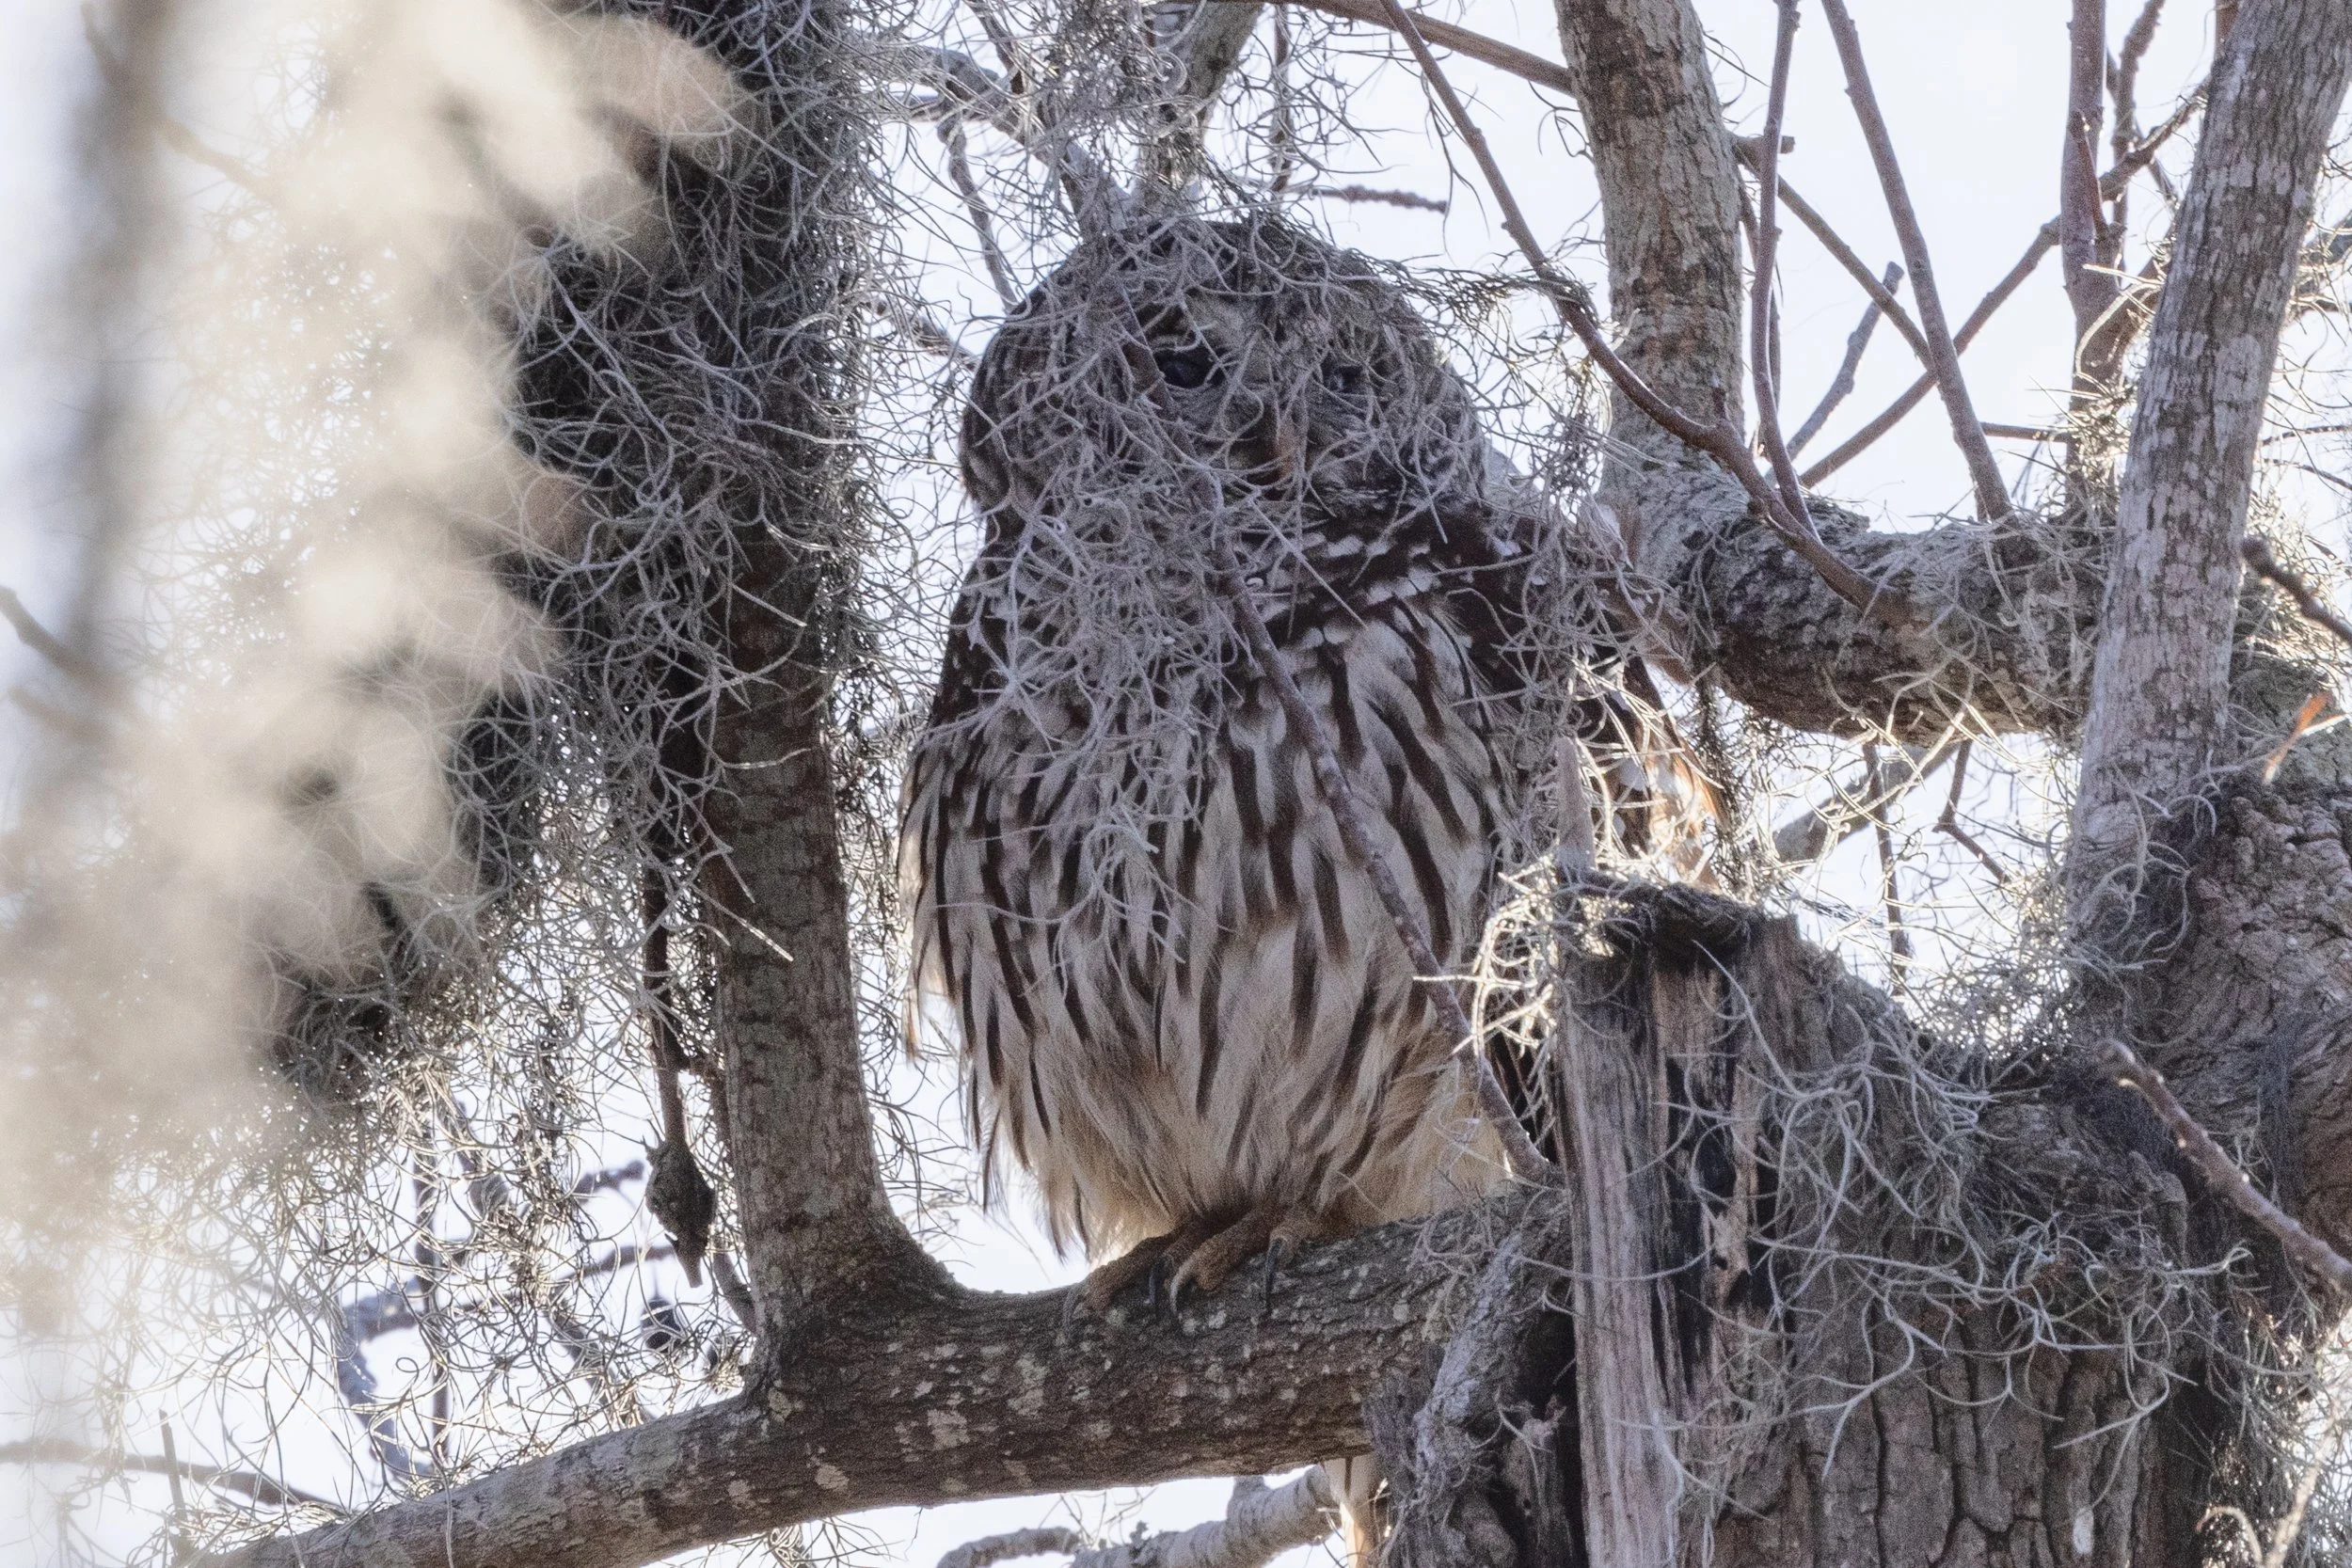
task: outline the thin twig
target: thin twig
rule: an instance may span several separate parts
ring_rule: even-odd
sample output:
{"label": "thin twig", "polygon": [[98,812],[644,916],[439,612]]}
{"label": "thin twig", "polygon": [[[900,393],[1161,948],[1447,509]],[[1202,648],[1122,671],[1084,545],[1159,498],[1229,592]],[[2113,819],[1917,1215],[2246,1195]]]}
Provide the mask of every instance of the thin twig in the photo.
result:
{"label": "thin twig", "polygon": [[2138,135],[2136,119],[2136,92],[2138,71],[2156,29],[2165,0],[2148,0],[2123,37],[2119,55],[2109,77],[2114,117],[2111,143],[2111,153],[2120,159],[2129,151]]}
{"label": "thin twig", "polygon": [[950,114],[942,118],[938,133],[944,144],[948,173],[962,201],[978,243],[987,272],[1002,304],[1009,310],[1020,303],[1021,297],[995,235],[993,216],[971,168],[968,154],[968,145],[961,116]]}
{"label": "thin twig", "polygon": [[1751,377],[1757,406],[1756,430],[1785,505],[1794,516],[1806,516],[1806,505],[1780,424],[1776,380],[1777,361],[1772,287],[1777,238],[1778,195],[1777,167],[1800,0],[1776,0],[1778,14],[1774,52],[1759,153],[1759,191],[1750,308]]}
{"label": "thin twig", "polygon": [[2182,1151],[2216,1193],[2272,1234],[2287,1254],[2340,1294],[2352,1296],[2352,1262],[2271,1201],[2170,1091],[2161,1074],[2145,1065],[2123,1040],[2109,1038],[2105,1047],[2107,1064],[2121,1084],[2138,1091],[2168,1127]]}
{"label": "thin twig", "polygon": [[[1788,441],[1791,457],[1807,444],[1856,386],[1858,368],[1878,323],[1886,313],[1875,296],[1868,301],[1861,320],[1849,338],[1841,365],[1819,404]],[[1900,263],[1889,262],[1885,271],[1884,287],[1890,292],[1902,277]]]}
{"label": "thin twig", "polygon": [[[1783,176],[1774,177],[1777,200],[1790,211],[1831,256],[1855,280],[1905,338],[1925,365],[1929,359],[1928,342],[1893,291],[1895,284],[1881,279],[1816,208]],[[1736,155],[1754,171],[1761,161],[1759,138],[1739,138],[1735,143]],[[1897,282],[1902,277],[1900,266],[1889,263]]]}
{"label": "thin twig", "polygon": [[1353,203],[1381,204],[1414,210],[1427,211],[1442,214],[1450,211],[1450,202],[1406,191],[1382,189],[1359,185],[1329,186],[1310,185],[1297,188],[1294,194],[1301,198],[1317,198]]}
{"label": "thin twig", "polygon": [[[1415,9],[1407,13],[1430,44],[1514,74],[1535,85],[1574,97],[1574,80],[1565,68],[1556,62]],[[1401,32],[1382,0],[1287,0],[1302,8]],[[1223,3],[1250,3],[1247,0],[1219,0]]]}
{"label": "thin twig", "polygon": [[1795,866],[1814,863],[1865,829],[1905,793],[1941,768],[1955,753],[1955,743],[1947,740],[1932,749],[1909,744],[1900,749],[1901,761],[1884,768],[1866,767],[1859,788],[1833,781],[1831,798],[1794,816],[1773,832],[1774,855],[1786,865]]}
{"label": "thin twig", "polygon": [[0,585],[0,616],[7,619],[22,641],[63,673],[80,681],[90,681],[95,674],[86,659],[49,631],[27,610],[12,588]]}
{"label": "thin twig", "polygon": [[2352,626],[2330,609],[2302,578],[2280,562],[2265,540],[2250,533],[2241,542],[2240,552],[2249,569],[2287,593],[2306,618],[2330,632],[2348,646],[2352,646]]}
{"label": "thin twig", "polygon": [[1483,135],[1438,63],[1411,16],[1396,0],[1382,0],[1392,25],[1407,41],[1427,83],[1474,158],[1501,211],[1504,226],[1562,317],[1593,359],[1634,405],[1662,429],[1718,462],[1754,499],[1769,526],[1836,592],[1867,614],[1898,630],[1915,619],[1906,601],[1894,592],[1871,584],[1823,545],[1804,510],[1791,510],[1756,467],[1744,438],[1719,409],[1713,422],[1703,423],[1672,404],[1613,352],[1585,289],[1555,269],[1537,242]]}
{"label": "thin twig", "polygon": [[[1891,430],[1938,385],[1932,373],[1920,376],[1880,413],[1821,460],[1805,469],[1800,477],[1806,485],[1817,484],[1858,455]],[[2057,243],[2056,220],[2044,225],[2011,269],[1982,299],[1953,339],[1955,352],[1963,351],[1996,311],[2032,274],[2043,257]]]}
{"label": "thin twig", "polygon": [[2006,518],[2013,510],[1992,451],[1974,411],[1958,362],[1958,351],[1946,321],[1928,247],[1898,164],[1890,135],[1873,92],[1856,30],[1842,0],[1821,0],[1825,18],[1835,39],[1847,79],[1849,94],[1870,150],[1911,277],[1911,286],[1934,377],[1947,409],[1954,439],[1969,470],[1980,513],[1991,522]]}
{"label": "thin twig", "polygon": [[1959,824],[1957,814],[1972,754],[1973,740],[1963,740],[1956,750],[1950,787],[1935,827],[1975,855],[1998,885],[2007,885],[2008,873],[1975,837]]}
{"label": "thin twig", "polygon": [[81,1465],[128,1473],[162,1475],[182,1478],[220,1490],[237,1493],[262,1506],[281,1508],[299,1506],[314,1507],[342,1516],[349,1511],[326,1497],[293,1487],[259,1471],[220,1467],[178,1458],[127,1453],[54,1438],[38,1438],[0,1444],[0,1464]]}

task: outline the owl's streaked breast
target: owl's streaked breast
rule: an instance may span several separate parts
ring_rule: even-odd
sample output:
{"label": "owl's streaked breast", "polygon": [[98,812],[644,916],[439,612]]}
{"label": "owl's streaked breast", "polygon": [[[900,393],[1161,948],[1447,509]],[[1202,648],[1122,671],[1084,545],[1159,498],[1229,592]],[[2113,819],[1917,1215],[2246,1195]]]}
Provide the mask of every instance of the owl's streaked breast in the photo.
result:
{"label": "owl's streaked breast", "polygon": [[[970,1059],[971,1112],[993,1156],[1025,1165],[1038,1181],[1056,1234],[1110,1251],[1186,1219],[1279,1199],[1359,1225],[1424,1211],[1441,1198],[1468,1126],[1469,1092],[1386,911],[1343,847],[1312,777],[1311,759],[1264,683],[1248,680],[1195,726],[1169,731],[1157,777],[1182,780],[1181,810],[1157,817],[1143,853],[1121,855],[1094,837],[1106,802],[1089,794],[1085,761],[1042,731],[1037,706],[985,703],[926,736],[911,764],[906,849],[922,984],[949,1012]],[[1498,694],[1434,572],[1425,566],[1367,582],[1357,606],[1280,619],[1292,666],[1442,960],[1455,969],[1473,953],[1491,891],[1505,774],[1496,748]]]}

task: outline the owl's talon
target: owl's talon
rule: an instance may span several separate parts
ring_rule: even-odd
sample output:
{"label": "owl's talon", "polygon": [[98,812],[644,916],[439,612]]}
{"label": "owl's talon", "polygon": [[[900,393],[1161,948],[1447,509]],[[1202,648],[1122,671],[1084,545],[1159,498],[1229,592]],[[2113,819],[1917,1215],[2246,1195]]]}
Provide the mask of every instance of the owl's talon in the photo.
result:
{"label": "owl's talon", "polygon": [[1263,1292],[1264,1308],[1270,1314],[1272,1310],[1276,1281],[1280,1267],[1292,1248],[1288,1238],[1279,1234],[1270,1239],[1265,1252],[1263,1278]]}

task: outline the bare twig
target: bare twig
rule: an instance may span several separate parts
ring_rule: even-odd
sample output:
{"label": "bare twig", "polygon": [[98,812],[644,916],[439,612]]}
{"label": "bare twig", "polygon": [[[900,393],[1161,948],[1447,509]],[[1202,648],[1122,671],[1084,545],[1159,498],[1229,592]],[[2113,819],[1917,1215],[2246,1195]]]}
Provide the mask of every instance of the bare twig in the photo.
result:
{"label": "bare twig", "polygon": [[1947,410],[1953,434],[1970,473],[1980,513],[1990,521],[2009,516],[2011,506],[1993,453],[1975,414],[1958,362],[1958,351],[1946,321],[1929,251],[1898,165],[1893,144],[1871,87],[1856,30],[1842,0],[1821,0],[1825,19],[1834,36],[1847,79],[1849,93],[1873,158],[1911,277],[1911,284],[1934,377]]}
{"label": "bare twig", "polygon": [[1482,133],[1438,65],[1410,14],[1395,0],[1382,0],[1393,27],[1407,40],[1425,80],[1473,156],[1502,213],[1504,227],[1564,320],[1593,359],[1629,400],[1664,431],[1714,459],[1742,485],[1774,532],[1844,598],[1883,624],[1899,628],[1912,619],[1908,605],[1894,592],[1868,582],[1821,543],[1804,509],[1792,510],[1757,468],[1744,438],[1721,411],[1706,424],[1672,405],[1613,351],[1584,288],[1557,271],[1536,240]]}
{"label": "bare twig", "polygon": [[938,132],[944,145],[949,175],[962,201],[981,251],[984,264],[1001,303],[1009,310],[1019,303],[1021,297],[995,235],[993,216],[971,168],[961,116],[952,114],[943,118]]}
{"label": "bare twig", "polygon": [[2106,1063],[2120,1083],[2138,1092],[2164,1121],[2182,1151],[2216,1193],[2272,1234],[2288,1256],[2342,1295],[2352,1296],[2352,1262],[2271,1201],[2170,1091],[2161,1074],[2145,1065],[2127,1043],[2110,1038],[2105,1046]]}
{"label": "bare twig", "polygon": [[2280,562],[2265,540],[2250,533],[2241,542],[2240,552],[2248,567],[2286,593],[2306,618],[2328,630],[2348,646],[2352,646],[2352,626],[2331,609],[2302,578]]}
{"label": "bare twig", "polygon": [[[1790,211],[1831,256],[1856,282],[1902,334],[1925,365],[1930,358],[1926,339],[1892,290],[1902,276],[1900,266],[1889,263],[1895,281],[1882,281],[1827,220],[1784,176],[1774,176],[1777,199]],[[1751,170],[1759,167],[1761,137],[1736,139],[1735,153]]]}
{"label": "bare twig", "polygon": [[1787,509],[1796,517],[1807,515],[1804,494],[1781,430],[1778,404],[1772,283],[1777,237],[1778,162],[1793,45],[1800,16],[1799,0],[1777,0],[1778,21],[1765,120],[1758,155],[1759,188],[1750,310],[1752,383],[1757,405],[1757,434]]}
{"label": "bare twig", "polygon": [[[1804,447],[1855,388],[1858,368],[1880,319],[1885,314],[1875,295],[1866,306],[1863,316],[1849,339],[1841,365],[1820,403],[1788,441],[1791,457]],[[1889,293],[1901,277],[1900,263],[1889,262],[1883,284]]]}
{"label": "bare twig", "polygon": [[[1932,373],[1922,375],[1875,417],[1826,456],[1804,471],[1801,478],[1804,483],[1815,485],[1875,443],[1902,420],[1937,384]],[[1952,340],[1955,352],[1963,351],[1991,318],[2037,268],[2042,259],[2057,243],[2058,228],[2055,219],[2042,227],[2011,269],[1981,300]]]}
{"label": "bare twig", "polygon": [[1402,190],[1388,190],[1352,184],[1341,186],[1311,185],[1297,188],[1295,195],[1356,203],[1372,203],[1444,214],[1450,211],[1450,202]]}
{"label": "bare twig", "polygon": [[1997,885],[2006,885],[2008,879],[2007,872],[1975,837],[1959,824],[1957,814],[1972,754],[1973,741],[1963,740],[1956,749],[1950,787],[1935,827],[1972,853],[1985,868]]}
{"label": "bare twig", "polygon": [[1834,784],[1832,798],[1793,816],[1773,832],[1775,856],[1791,867],[1813,863],[1867,828],[1903,795],[1951,759],[1960,744],[1948,740],[1932,749],[1913,745],[1901,747],[1899,760],[1867,766],[1858,784]]}
{"label": "bare twig", "polygon": [[0,585],[0,616],[7,619],[22,641],[64,673],[83,682],[93,679],[95,673],[86,659],[49,631],[27,610],[12,588]]}
{"label": "bare twig", "polygon": [[2111,134],[2111,154],[2120,161],[2129,153],[2137,136],[2136,92],[2138,71],[2156,30],[2165,0],[2148,0],[2124,35],[2118,56],[2108,78],[2113,103],[2114,121]]}
{"label": "bare twig", "polygon": [[342,1517],[348,1511],[326,1497],[295,1488],[258,1471],[215,1466],[168,1456],[132,1454],[54,1438],[39,1438],[0,1444],[0,1464],[77,1465],[135,1474],[165,1475],[244,1496],[265,1507],[314,1507]]}
{"label": "bare twig", "polygon": [[[1453,24],[1413,10],[1406,12],[1429,44],[1485,63],[1549,89],[1574,97],[1573,78],[1561,64]],[[1383,0],[1285,0],[1288,4],[1351,21],[1387,27],[1401,33]],[[1219,0],[1226,4],[1244,3],[1248,0]]]}

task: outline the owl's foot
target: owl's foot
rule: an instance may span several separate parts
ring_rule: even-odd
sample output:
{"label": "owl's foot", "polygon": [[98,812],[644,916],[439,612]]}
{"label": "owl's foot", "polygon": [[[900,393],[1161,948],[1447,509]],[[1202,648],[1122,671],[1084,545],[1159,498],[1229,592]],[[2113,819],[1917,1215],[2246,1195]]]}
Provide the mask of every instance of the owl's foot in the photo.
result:
{"label": "owl's foot", "polygon": [[1274,1281],[1282,1260],[1305,1243],[1341,1234],[1345,1228],[1325,1214],[1294,1203],[1269,1202],[1253,1208],[1200,1243],[1175,1266],[1168,1295],[1172,1308],[1188,1288],[1213,1294],[1243,1264],[1263,1254],[1264,1259],[1264,1294],[1270,1306]]}
{"label": "owl's foot", "polygon": [[1177,1267],[1205,1241],[1216,1234],[1223,1221],[1215,1217],[1185,1222],[1170,1232],[1140,1242],[1127,1253],[1094,1269],[1078,1288],[1078,1299],[1088,1309],[1099,1312],[1107,1309],[1118,1296],[1139,1281],[1146,1284],[1149,1303],[1157,1305],[1159,1285],[1167,1270]]}

